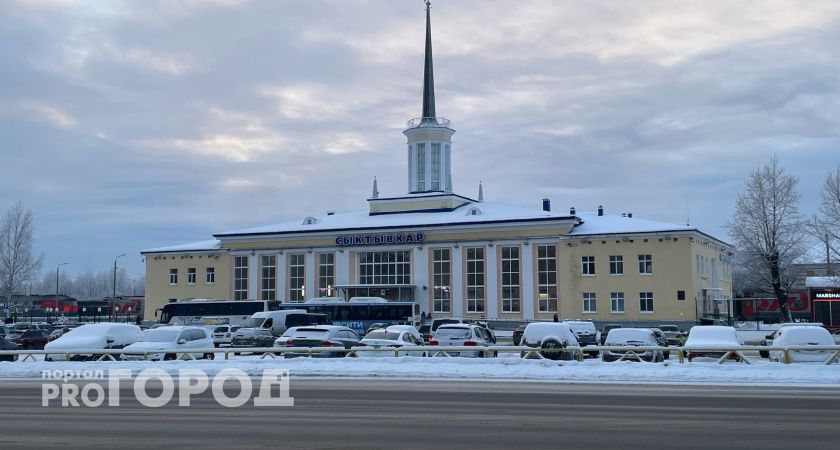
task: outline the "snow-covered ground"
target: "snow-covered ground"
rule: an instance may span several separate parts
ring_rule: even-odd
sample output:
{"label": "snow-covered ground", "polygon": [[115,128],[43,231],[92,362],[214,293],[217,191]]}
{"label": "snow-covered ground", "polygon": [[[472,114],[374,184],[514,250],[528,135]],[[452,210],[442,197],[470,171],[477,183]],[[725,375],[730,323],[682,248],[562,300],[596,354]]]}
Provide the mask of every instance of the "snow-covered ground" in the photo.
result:
{"label": "snow-covered ground", "polygon": [[759,360],[750,365],[728,362],[722,365],[709,362],[695,362],[683,364],[672,361],[657,364],[625,362],[604,363],[599,360],[573,361],[526,360],[512,357],[480,359],[454,358],[417,358],[405,357],[318,359],[299,358],[291,359],[261,359],[251,356],[243,356],[235,359],[208,361],[136,362],[0,362],[0,378],[40,378],[43,370],[60,371],[131,369],[134,375],[147,368],[160,368],[177,377],[179,369],[200,369],[212,376],[224,368],[238,368],[253,376],[258,376],[267,368],[289,369],[291,377],[355,377],[378,378],[455,379],[530,380],[572,382],[702,384],[816,385],[840,387],[840,364],[828,366],[818,363],[782,364]]}

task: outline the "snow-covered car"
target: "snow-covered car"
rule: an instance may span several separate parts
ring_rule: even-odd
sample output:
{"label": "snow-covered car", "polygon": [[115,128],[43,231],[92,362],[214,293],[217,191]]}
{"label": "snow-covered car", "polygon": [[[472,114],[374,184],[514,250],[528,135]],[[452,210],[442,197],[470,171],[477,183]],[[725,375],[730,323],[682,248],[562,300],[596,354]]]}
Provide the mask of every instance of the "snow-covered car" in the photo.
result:
{"label": "snow-covered car", "polygon": [[[734,327],[715,325],[708,325],[704,326],[695,326],[691,328],[687,340],[683,346],[685,350],[685,356],[691,361],[700,358],[710,358],[717,360],[725,355],[726,351],[714,351],[719,348],[730,350],[737,349],[742,346]],[[729,357],[735,360],[739,360],[738,355],[733,354]]]}
{"label": "snow-covered car", "polygon": [[[638,328],[617,328],[611,330],[605,341],[605,346],[638,347],[656,347],[660,346],[652,329]],[[643,351],[634,351],[631,353],[625,350],[604,350],[601,355],[602,361],[609,362],[621,360],[628,361],[633,361],[660,362],[664,360],[664,355],[662,351],[655,350]]]}
{"label": "snow-covered car", "polygon": [[[598,344],[597,333],[597,329],[592,321],[584,320],[569,320],[563,322],[568,324],[575,335],[579,346],[582,347],[590,346],[590,345],[594,346]],[[599,353],[598,351],[588,351],[587,354],[592,357],[597,357]]]}
{"label": "snow-covered car", "polygon": [[64,360],[67,353],[71,354],[71,360],[83,360],[92,358],[96,353],[76,354],[80,350],[117,349],[121,349],[142,339],[142,331],[138,326],[124,323],[99,323],[83,325],[69,331],[53,341],[46,344],[45,351],[56,351],[45,355],[45,360],[49,361],[58,360]]}
{"label": "snow-covered car", "polygon": [[62,327],[54,329],[49,335],[49,341],[52,341],[58,338],[71,330],[71,328],[67,326]]}
{"label": "snow-covered car", "polygon": [[214,328],[212,333],[212,337],[213,341],[215,347],[219,347],[224,345],[227,346],[231,345],[232,335],[241,327],[238,325],[221,325]]}
{"label": "snow-covered car", "polygon": [[[429,341],[430,346],[444,347],[455,346],[483,347],[490,346],[495,344],[495,338],[490,330],[484,327],[472,324],[444,324],[439,326],[432,337]],[[458,352],[446,352],[450,356],[475,357],[481,357],[485,352],[481,350],[476,351]],[[435,355],[435,349],[430,349],[429,353]],[[495,352],[493,356],[497,356]]]}
{"label": "snow-covered car", "polygon": [[[575,359],[579,345],[576,336],[569,323],[565,322],[534,322],[527,325],[524,330],[522,336],[521,345],[533,348],[539,348],[543,350],[539,353],[543,358],[554,360],[568,360]],[[521,357],[530,357],[531,353],[523,352]]]}
{"label": "snow-covered car", "polygon": [[[374,330],[369,333],[360,341],[354,345],[354,348],[359,350],[357,356],[366,357],[394,356],[394,352],[399,356],[426,356],[426,351],[398,351],[401,347],[410,346],[424,346],[422,338],[414,327],[406,325],[396,325],[382,329]],[[381,348],[391,349],[395,351],[393,352],[365,351],[365,349],[379,349]]]}
{"label": "snow-covered car", "polygon": [[657,328],[661,330],[664,334],[667,340],[669,346],[676,346],[680,345],[683,338],[684,334],[680,328],[676,325],[660,324]]}
{"label": "snow-covered car", "polygon": [[[832,346],[836,345],[834,339],[829,332],[825,328],[814,326],[789,326],[778,329],[772,345],[776,347],[793,346]],[[829,350],[789,350],[789,362],[825,362],[834,352]],[[770,359],[774,361],[784,361],[783,351],[778,350],[770,351]]]}
{"label": "snow-covered car", "polygon": [[[347,327],[331,325],[318,325],[314,326],[306,326],[298,327],[284,345],[288,347],[334,347],[338,348],[351,349],[355,343],[359,341],[360,337],[351,329]],[[346,352],[317,352],[312,355],[314,357],[342,357],[346,356]],[[305,352],[300,353],[284,353],[284,357],[289,358],[309,355]]]}
{"label": "snow-covered car", "polygon": [[[194,358],[213,359],[213,353],[190,352],[191,349],[206,349],[213,348],[213,340],[209,335],[208,330],[202,327],[190,326],[171,326],[145,331],[142,336],[142,340],[125,347],[125,351],[138,351],[147,352],[148,360],[173,360],[187,353]],[[145,360],[145,354],[123,354],[121,360]]]}
{"label": "snow-covered car", "polygon": [[[822,328],[825,326],[821,323],[814,323],[796,322],[791,323],[784,323],[780,325],[778,329],[774,330],[774,331],[759,342],[759,346],[773,346],[776,337],[778,332],[783,328],[792,326],[805,327],[818,327]],[[771,353],[767,350],[760,350],[759,353],[760,357],[765,358],[769,358]]]}

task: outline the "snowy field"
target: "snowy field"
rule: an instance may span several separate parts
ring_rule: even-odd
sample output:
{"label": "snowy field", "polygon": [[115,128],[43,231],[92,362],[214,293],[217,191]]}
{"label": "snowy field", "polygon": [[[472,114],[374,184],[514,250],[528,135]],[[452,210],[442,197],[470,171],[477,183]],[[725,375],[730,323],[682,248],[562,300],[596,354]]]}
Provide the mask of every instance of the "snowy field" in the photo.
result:
{"label": "snowy field", "polygon": [[40,379],[43,370],[62,371],[131,369],[133,376],[147,368],[160,368],[175,376],[179,369],[200,369],[212,376],[224,368],[237,368],[253,376],[259,376],[266,368],[289,369],[291,377],[340,377],[363,378],[524,380],[584,383],[724,384],[742,384],[840,387],[840,363],[829,366],[818,363],[803,363],[786,365],[757,359],[752,365],[730,362],[721,365],[711,362],[694,362],[682,364],[670,360],[663,363],[603,362],[599,360],[571,361],[528,360],[512,357],[480,359],[456,358],[353,358],[319,359],[300,358],[288,359],[261,359],[255,356],[243,356],[228,360],[203,361],[131,362],[0,362],[0,379]]}

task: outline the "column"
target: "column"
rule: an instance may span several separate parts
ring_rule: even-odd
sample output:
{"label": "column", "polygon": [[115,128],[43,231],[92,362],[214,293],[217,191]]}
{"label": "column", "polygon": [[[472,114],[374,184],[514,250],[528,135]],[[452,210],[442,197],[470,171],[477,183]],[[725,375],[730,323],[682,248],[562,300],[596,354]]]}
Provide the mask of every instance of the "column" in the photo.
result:
{"label": "column", "polygon": [[305,254],[305,262],[304,295],[304,300],[310,298],[319,296],[318,288],[316,283],[317,277],[317,265],[315,259],[315,253],[311,250],[307,250]]}
{"label": "column", "polygon": [[522,249],[520,283],[522,287],[522,310],[524,319],[529,320],[534,320],[534,304],[535,300],[534,287],[533,256],[533,245],[528,244],[520,247]]}
{"label": "column", "polygon": [[451,251],[451,274],[450,278],[451,290],[452,308],[453,316],[458,317],[462,317],[465,311],[463,285],[462,252],[459,245],[455,245]]}
{"label": "column", "polygon": [[430,301],[430,293],[431,291],[429,277],[429,264],[425,247],[420,246],[418,247],[412,247],[411,253],[412,257],[412,281],[415,286],[415,302],[419,305],[421,312],[431,313],[432,307]]}
{"label": "column", "polygon": [[486,314],[488,319],[498,319],[498,264],[496,247],[489,243],[485,250],[485,254],[486,274],[485,278],[486,286]]}
{"label": "column", "polygon": [[344,249],[339,249],[336,253],[335,266],[335,284],[340,285],[352,284],[353,282],[350,278],[351,252]]}
{"label": "column", "polygon": [[285,304],[287,301],[287,293],[286,288],[287,272],[286,257],[283,252],[278,252],[276,260],[276,298]]}
{"label": "column", "polygon": [[247,299],[259,299],[259,259],[257,254],[248,254],[248,292]]}

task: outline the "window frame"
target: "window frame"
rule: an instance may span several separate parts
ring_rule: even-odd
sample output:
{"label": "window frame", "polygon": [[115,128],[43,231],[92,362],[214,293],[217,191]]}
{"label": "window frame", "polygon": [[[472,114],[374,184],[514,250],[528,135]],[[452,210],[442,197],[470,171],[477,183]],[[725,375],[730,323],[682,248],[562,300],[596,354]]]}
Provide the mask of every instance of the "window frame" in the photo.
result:
{"label": "window frame", "polygon": [[639,254],[637,258],[638,264],[638,274],[641,276],[649,276],[653,275],[652,260],[652,254]]}
{"label": "window frame", "polygon": [[623,259],[623,255],[609,255],[609,271],[611,276],[624,276]]}
{"label": "window frame", "polygon": [[[521,290],[521,254],[519,246],[503,246],[500,248],[501,256],[501,293],[500,297],[502,305],[502,313],[514,314],[520,313],[522,309]],[[508,255],[504,255],[507,251]]]}
{"label": "window frame", "polygon": [[[624,292],[610,292],[610,312],[616,314],[621,314],[625,313],[625,297]],[[620,300],[621,304],[621,308],[619,309],[616,308],[616,303]]]}
{"label": "window frame", "polygon": [[580,263],[581,276],[586,277],[595,277],[595,255],[585,255],[581,256]]}
{"label": "window frame", "polygon": [[597,294],[594,292],[581,292],[582,308],[582,314],[597,314]]}

